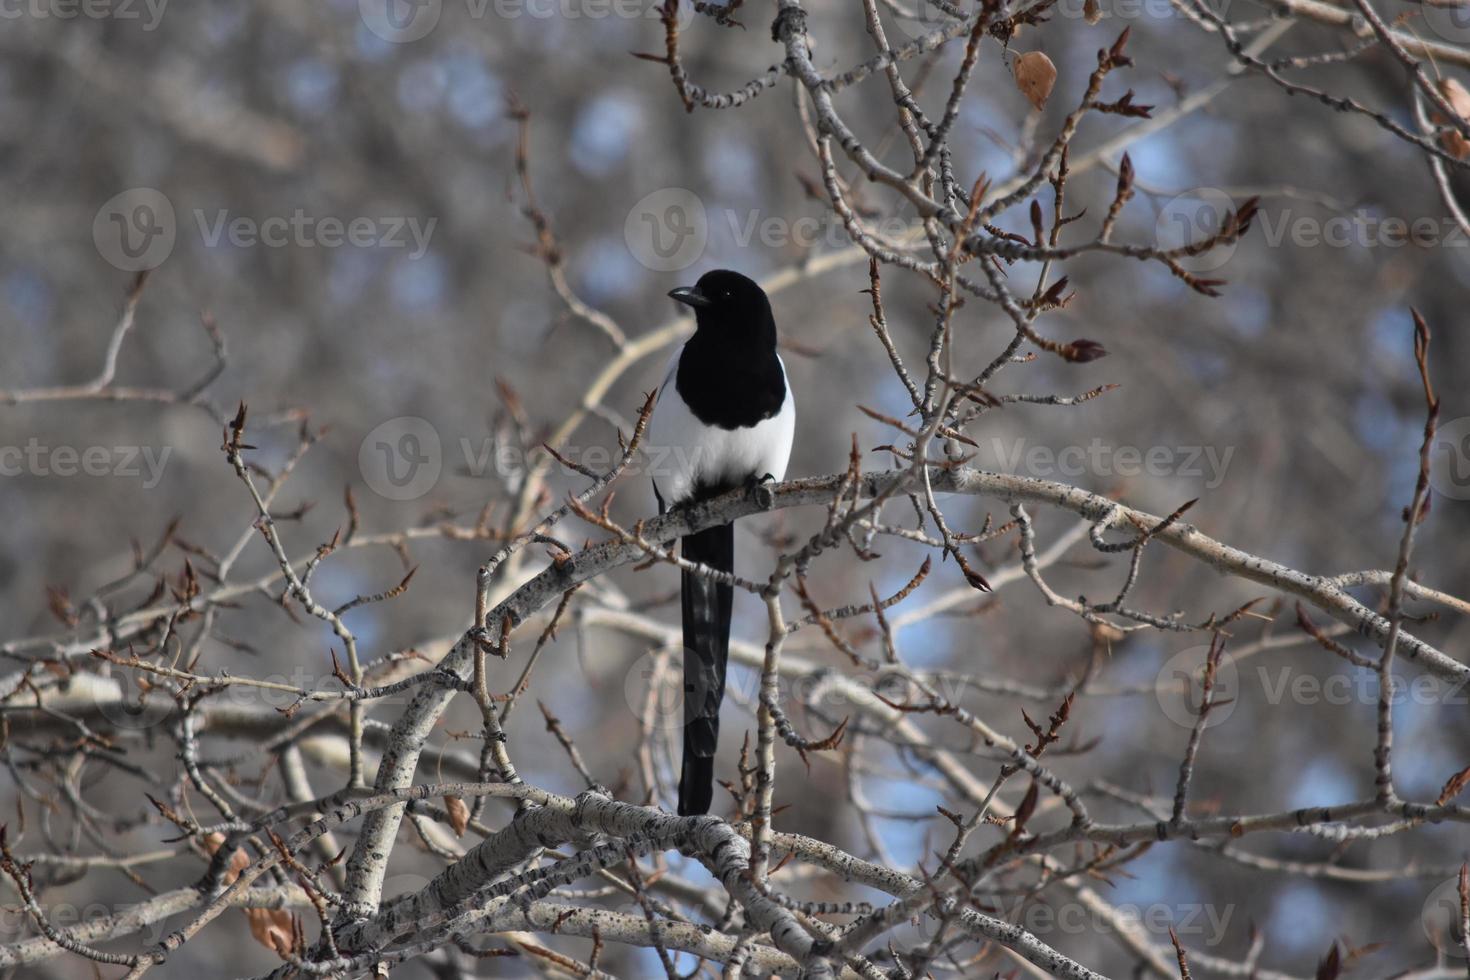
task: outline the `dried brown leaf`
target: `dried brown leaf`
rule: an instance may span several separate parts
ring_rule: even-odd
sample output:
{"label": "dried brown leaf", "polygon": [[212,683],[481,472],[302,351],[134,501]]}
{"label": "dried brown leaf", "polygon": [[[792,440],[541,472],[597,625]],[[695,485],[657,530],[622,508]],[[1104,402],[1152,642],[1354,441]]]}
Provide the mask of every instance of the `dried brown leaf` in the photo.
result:
{"label": "dried brown leaf", "polygon": [[456,835],[462,837],[467,829],[470,814],[467,806],[461,798],[454,796],[445,796],[444,801],[451,825]]}
{"label": "dried brown leaf", "polygon": [[1043,110],[1057,78],[1057,69],[1049,57],[1040,51],[1031,51],[1023,54],[1015,61],[1014,76],[1017,87],[1037,111]]}
{"label": "dried brown leaf", "polygon": [[[1436,86],[1442,96],[1461,121],[1470,120],[1470,91],[1455,78],[1446,78],[1438,81]],[[1440,143],[1444,150],[1459,159],[1470,157],[1470,141],[1454,127],[1453,122],[1436,113],[1434,119],[1435,123],[1451,127],[1440,134]]]}
{"label": "dried brown leaf", "polygon": [[263,946],[271,950],[283,959],[287,959],[293,950],[294,940],[292,915],[289,911],[281,909],[245,908],[245,912],[252,937]]}

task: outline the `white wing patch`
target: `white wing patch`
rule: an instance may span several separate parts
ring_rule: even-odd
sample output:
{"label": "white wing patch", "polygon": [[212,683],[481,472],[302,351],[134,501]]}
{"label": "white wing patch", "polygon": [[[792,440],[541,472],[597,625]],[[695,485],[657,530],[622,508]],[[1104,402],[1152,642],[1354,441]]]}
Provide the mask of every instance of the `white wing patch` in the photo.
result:
{"label": "white wing patch", "polygon": [[738,483],[769,474],[778,481],[784,478],[794,438],[795,410],[789,379],[786,386],[786,396],[777,415],[752,427],[729,430],[705,424],[694,416],[677,392],[674,382],[682,347],[673,356],[662,383],[643,448],[651,476],[664,502],[671,505],[688,499],[699,484]]}

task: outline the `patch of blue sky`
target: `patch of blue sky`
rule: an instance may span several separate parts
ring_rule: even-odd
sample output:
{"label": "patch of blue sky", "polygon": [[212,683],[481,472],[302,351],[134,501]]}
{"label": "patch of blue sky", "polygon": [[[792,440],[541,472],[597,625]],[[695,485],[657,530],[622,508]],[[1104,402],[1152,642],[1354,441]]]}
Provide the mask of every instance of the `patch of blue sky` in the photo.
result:
{"label": "patch of blue sky", "polygon": [[578,251],[576,258],[576,278],[577,288],[583,300],[595,307],[617,300],[635,297],[647,283],[649,274],[631,253],[621,234],[616,237],[605,235],[595,238]]}
{"label": "patch of blue sky", "polygon": [[533,355],[544,341],[551,322],[551,316],[544,301],[539,298],[511,298],[500,304],[500,314],[497,339],[506,344],[508,351],[524,355]]}
{"label": "patch of blue sky", "polygon": [[1178,847],[1154,847],[1128,865],[1128,874],[1113,877],[1113,886],[1102,894],[1111,903],[1142,907],[1188,893],[1188,878],[1179,867]]}
{"label": "patch of blue sky", "polygon": [[368,358],[366,367],[368,375],[367,380],[371,390],[382,392],[402,390],[404,383],[400,360],[395,356],[384,353],[372,355]]}
{"label": "patch of blue sky", "polygon": [[[955,161],[966,169],[956,174],[959,179],[972,183],[983,172],[997,179],[1013,174],[1016,170],[1010,147],[1018,137],[1014,120],[1002,112],[999,106],[990,100],[972,99],[963,103],[952,137]],[[992,133],[1011,144],[1004,146],[998,143]]]}
{"label": "patch of blue sky", "polygon": [[[936,806],[946,803],[943,795],[935,790],[912,781],[869,777],[864,782],[863,786],[869,802],[875,809],[900,814],[933,814]],[[926,861],[932,866],[930,850],[933,822],[929,820],[892,819],[879,817],[875,821],[877,834],[900,868],[912,868],[922,861]]]}
{"label": "patch of blue sky", "polygon": [[1372,389],[1363,389],[1354,400],[1351,419],[1353,431],[1364,445],[1371,450],[1383,453],[1393,452],[1405,446],[1415,445],[1409,433],[1409,424],[1383,392]]}
{"label": "patch of blue sky", "polygon": [[55,294],[48,281],[34,269],[22,267],[7,274],[3,281],[3,293],[7,307],[18,321],[32,331],[40,332],[49,326],[55,311]]}
{"label": "patch of blue sky", "polygon": [[444,259],[431,251],[417,258],[402,257],[395,261],[389,275],[389,293],[396,307],[405,312],[427,312],[438,308],[444,303],[449,285],[449,271]]}
{"label": "patch of blue sky", "polygon": [[[1445,264],[1461,285],[1470,288],[1470,261],[1464,261],[1462,257],[1458,259]],[[1461,249],[1470,249],[1470,242],[1462,236],[1446,242],[1450,245],[1458,244]],[[1462,251],[1457,254],[1463,257],[1466,253]]]}
{"label": "patch of blue sky", "polygon": [[1411,799],[1436,798],[1448,777],[1463,768],[1464,762],[1446,740],[1444,733],[1458,719],[1449,712],[1463,712],[1465,693],[1450,682],[1433,679],[1415,669],[1397,672],[1398,700],[1395,705],[1393,762],[1396,787],[1401,795]]}
{"label": "patch of blue sky", "polygon": [[262,249],[258,241],[248,244],[248,232],[243,237],[230,231],[231,223],[245,216],[235,211],[227,211],[221,220],[221,209],[213,208],[198,210],[182,208],[176,205],[176,215],[179,226],[174,255],[189,249],[214,270],[227,275],[234,274]]}
{"label": "patch of blue sky", "polygon": [[[1132,688],[1153,685],[1165,663],[1176,651],[1141,633],[1137,639],[1116,650],[1106,666],[1106,682],[1111,686]],[[1103,740],[1102,751],[1131,753],[1130,740],[1136,738],[1140,724],[1163,713],[1155,694],[1132,695],[1107,702],[1107,710],[1097,712],[1093,724],[1102,726],[1097,733]]]}
{"label": "patch of blue sky", "polygon": [[1192,379],[1205,384],[1217,384],[1227,379],[1230,373],[1231,361],[1223,355],[1209,349],[1185,347],[1179,354],[1181,363]]}
{"label": "patch of blue sky", "polygon": [[1265,929],[1269,945],[1276,953],[1291,956],[1321,956],[1341,930],[1343,911],[1328,895],[1325,890],[1312,883],[1292,880],[1286,883],[1274,896]]}
{"label": "patch of blue sky", "polygon": [[7,353],[4,370],[0,372],[0,384],[21,384],[23,379],[48,378],[56,373],[60,337],[54,328],[55,296],[51,286],[38,271],[24,266],[7,274],[0,286],[5,305],[16,320],[27,332],[26,342]]}
{"label": "patch of blue sky", "polygon": [[[1230,159],[1229,147],[1233,144],[1235,131],[1227,121],[1195,114],[1128,146],[1128,150],[1139,182],[1166,192],[1181,192],[1206,186],[1205,181],[1223,181],[1218,169],[1223,162]],[[1210,147],[1208,152],[1190,152],[1199,147]]]}
{"label": "patch of blue sky", "polygon": [[[202,21],[203,25],[202,33],[207,42],[216,46],[222,46],[237,40],[252,11],[250,5],[234,3],[209,3]],[[356,13],[356,2],[352,6]]]}
{"label": "patch of blue sky", "polygon": [[737,268],[744,273],[758,279],[782,258],[778,241],[761,234],[761,222],[769,221],[773,216],[761,210],[734,206],[727,201],[705,201],[708,236],[707,244],[699,260],[686,270],[672,274],[693,283],[703,272],[719,268]]}
{"label": "patch of blue sky", "polygon": [[[385,585],[375,577],[361,572],[344,563],[327,561],[321,564],[313,577],[311,587],[313,595],[326,607],[335,608],[359,595],[372,595],[382,591]],[[359,651],[375,650],[383,641],[384,617],[390,614],[384,604],[371,604],[347,614],[344,620],[357,639]],[[338,639],[330,632],[332,627],[322,623],[338,652],[339,662],[346,664]],[[320,665],[323,675],[330,669],[329,662]]]}
{"label": "patch of blue sky", "polygon": [[1188,285],[1174,275],[1167,267],[1159,262],[1137,262],[1131,284],[1135,293],[1139,294],[1139,306],[1145,308],[1151,303],[1161,304],[1178,301],[1190,295],[1195,295]]}
{"label": "patch of blue sky", "polygon": [[1413,321],[1406,305],[1391,305],[1381,309],[1371,322],[1368,332],[1373,355],[1366,363],[1385,362],[1390,373],[1412,377],[1418,373],[1413,351]]}
{"label": "patch of blue sky", "polygon": [[719,187],[722,193],[738,200],[755,201],[760,199],[762,170],[760,159],[751,142],[727,131],[719,131],[709,141],[703,152],[702,166],[711,186]]}
{"label": "patch of blue sky", "polygon": [[328,271],[327,286],[333,305],[338,306],[359,303],[372,289],[374,281],[381,271],[383,254],[381,250],[348,247],[333,251]]}
{"label": "patch of blue sky", "polygon": [[1130,146],[1128,152],[1139,181],[1150,186],[1158,186],[1167,191],[1188,189],[1180,185],[1180,181],[1190,181],[1191,163],[1181,149],[1175,135],[1166,131],[1151,137],[1138,141]]}
{"label": "patch of blue sky", "polygon": [[445,72],[447,84],[446,98],[451,116],[462,126],[475,130],[487,129],[504,117],[504,90],[499,78],[490,71],[482,55],[477,51],[467,49],[455,52],[446,59]]}
{"label": "patch of blue sky", "polygon": [[[966,639],[980,635],[971,630],[960,631],[956,629],[955,621],[940,617],[916,622],[901,630],[897,642],[904,660],[910,666],[923,669],[928,668],[951,667],[959,670],[976,669],[984,655],[984,651],[973,648]],[[906,600],[905,606],[917,608],[933,600],[946,589],[932,586],[927,581]],[[885,592],[890,594],[905,583],[898,582]],[[948,571],[941,564],[940,571]]]}
{"label": "patch of blue sky", "polygon": [[[562,718],[596,718],[600,696],[612,695],[621,704],[621,665],[615,668],[608,665],[605,676],[594,676],[591,667],[582,667],[587,672],[586,681],[602,681],[607,687],[586,683],[546,685],[538,695],[548,706],[553,713]],[[549,769],[559,769],[563,759],[557,759]],[[576,669],[570,665],[567,669]]]}
{"label": "patch of blue sky", "polygon": [[1273,307],[1269,296],[1264,290],[1244,283],[1232,282],[1229,288],[1229,301],[1224,310],[1227,324],[1232,331],[1244,337],[1258,337],[1265,333],[1272,320]]}
{"label": "patch of blue sky", "polygon": [[287,101],[298,111],[311,115],[323,115],[335,105],[339,77],[334,67],[314,57],[297,59],[288,68],[284,77],[284,84]]}
{"label": "patch of blue sky", "polygon": [[577,116],[572,129],[569,152],[572,163],[581,173],[595,177],[607,177],[621,168],[626,160],[634,138],[642,127],[641,112],[638,103],[623,93],[613,92],[599,95],[584,106]]}
{"label": "patch of blue sky", "polygon": [[412,112],[427,112],[436,108],[443,101],[446,84],[446,73],[444,64],[438,60],[426,57],[411,62],[402,69],[397,79],[397,97],[401,107]]}
{"label": "patch of blue sky", "polygon": [[1312,806],[1336,805],[1351,802],[1359,798],[1359,790],[1355,779],[1339,759],[1323,757],[1314,760],[1295,776],[1287,792],[1285,809],[1295,809]]}
{"label": "patch of blue sky", "polygon": [[[354,22],[354,37],[355,47],[362,60],[370,62],[386,61],[401,49],[399,45],[374,33],[361,16],[356,2],[338,4],[351,10],[344,10],[343,15],[351,18]],[[432,33],[429,38],[418,43],[427,44],[432,37]]]}
{"label": "patch of blue sky", "polygon": [[[1395,452],[1389,454],[1385,469],[1387,478],[1383,506],[1377,514],[1378,520],[1394,541],[1398,540],[1402,529],[1401,512],[1411,501],[1418,476],[1418,451],[1422,438],[1422,430],[1407,426],[1403,441]],[[1436,495],[1431,486],[1431,497]]]}

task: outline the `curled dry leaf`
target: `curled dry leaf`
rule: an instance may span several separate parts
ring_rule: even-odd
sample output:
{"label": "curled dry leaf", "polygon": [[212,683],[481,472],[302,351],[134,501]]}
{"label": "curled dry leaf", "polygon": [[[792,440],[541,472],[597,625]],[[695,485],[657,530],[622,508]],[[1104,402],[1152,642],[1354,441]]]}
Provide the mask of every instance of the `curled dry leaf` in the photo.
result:
{"label": "curled dry leaf", "polygon": [[461,798],[454,796],[445,796],[444,800],[452,828],[457,836],[462,837],[467,829],[469,820],[469,809]]}
{"label": "curled dry leaf", "polygon": [[1049,57],[1040,51],[1031,51],[1021,55],[1015,62],[1014,77],[1018,88],[1038,112],[1043,109],[1055,83],[1057,75],[1057,69]]}
{"label": "curled dry leaf", "polygon": [[274,952],[284,960],[288,960],[293,951],[294,946],[293,915],[288,911],[283,909],[247,908],[244,911],[248,920],[251,935],[259,944]]}
{"label": "curled dry leaf", "polygon": [[[293,951],[293,915],[286,909],[244,908],[243,912],[247,920],[252,937],[264,947],[276,953],[285,961]],[[243,849],[236,848],[223,874],[221,884],[227,887],[235,882],[243,871],[251,865],[250,859]],[[204,839],[205,851],[213,855],[225,841],[224,834],[212,833]]]}
{"label": "curled dry leaf", "polygon": [[[239,876],[251,863],[249,857],[242,848],[237,848],[232,855],[229,863],[222,876],[222,885],[227,886],[232,885]],[[225,836],[218,832],[207,835],[204,839],[204,848],[212,857],[225,842]]]}
{"label": "curled dry leaf", "polygon": [[[1446,78],[1435,83],[1438,90],[1450,107],[1461,121],[1470,121],[1470,91],[1456,79]],[[1458,159],[1465,159],[1470,156],[1470,141],[1456,129],[1453,121],[1444,118],[1436,112],[1434,119],[1434,123],[1448,127],[1440,134],[1440,143],[1444,150]]]}

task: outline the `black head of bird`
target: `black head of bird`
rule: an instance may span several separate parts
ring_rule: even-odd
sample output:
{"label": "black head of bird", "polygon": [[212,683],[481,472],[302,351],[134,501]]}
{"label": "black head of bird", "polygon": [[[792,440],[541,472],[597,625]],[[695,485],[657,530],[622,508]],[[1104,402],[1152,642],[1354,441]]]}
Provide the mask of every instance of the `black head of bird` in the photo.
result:
{"label": "black head of bird", "polygon": [[702,275],[694,287],[682,287],[669,292],[670,297],[694,309],[698,333],[710,335],[725,340],[757,341],[768,342],[773,348],[776,342],[776,327],[769,300],[764,291],[756,282],[739,273],[727,270],[715,270]]}

